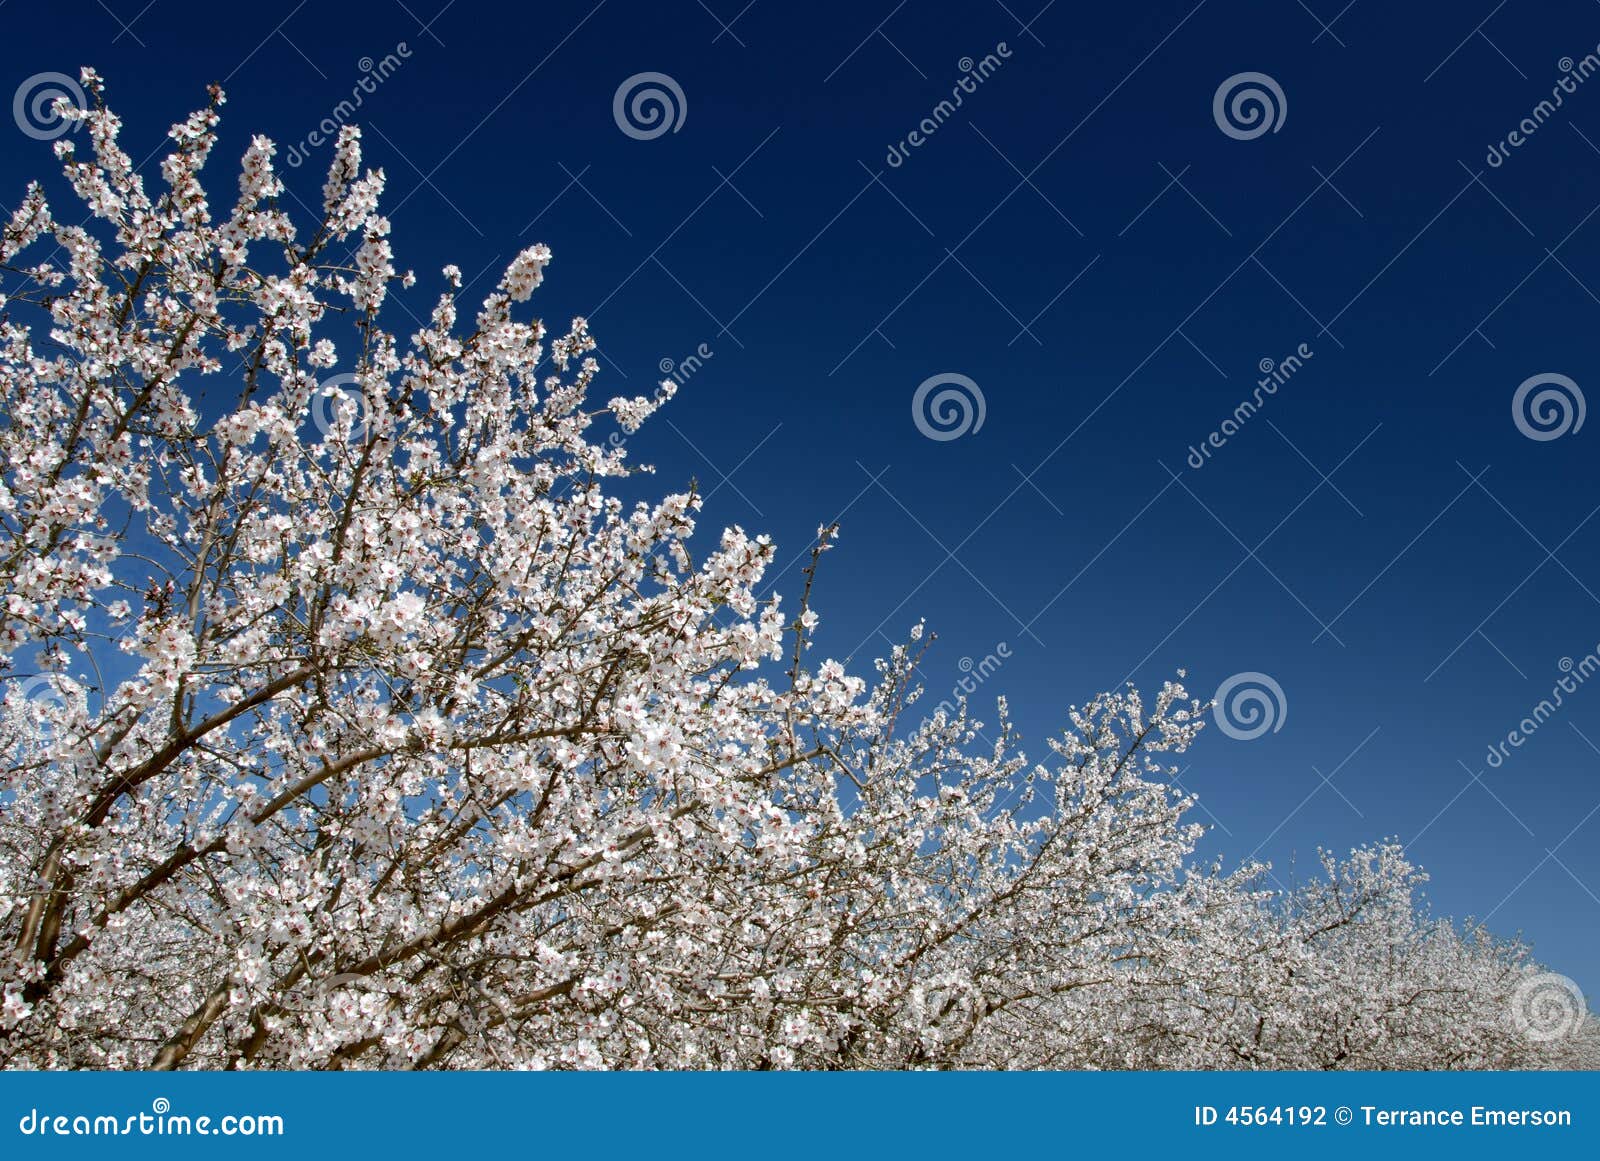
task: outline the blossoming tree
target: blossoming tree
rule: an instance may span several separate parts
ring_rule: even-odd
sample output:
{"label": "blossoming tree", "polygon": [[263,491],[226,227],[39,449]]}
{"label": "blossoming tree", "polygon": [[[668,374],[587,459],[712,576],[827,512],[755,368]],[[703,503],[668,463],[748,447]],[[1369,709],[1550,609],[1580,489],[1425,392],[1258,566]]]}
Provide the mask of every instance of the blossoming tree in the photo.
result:
{"label": "blossoming tree", "polygon": [[542,245],[521,252],[480,304],[463,304],[454,267],[407,339],[386,328],[413,276],[398,274],[378,202],[384,175],[362,170],[359,132],[345,128],[312,220],[294,225],[266,138],[245,149],[232,206],[214,209],[200,182],[215,145],[222,94],[176,125],[153,192],[122,149],[97,76],[84,72],[91,108],[57,107],[87,129],[87,160],[65,138],[55,147],[86,218],[59,217],[41,186],[30,186],[0,238],[0,580],[5,701],[0,711],[0,1061],[11,1067],[1506,1067],[1595,1062],[1593,1024],[1578,1010],[1558,1041],[1525,1035],[1512,1009],[1532,970],[1524,948],[1423,918],[1411,898],[1419,875],[1392,845],[1357,852],[1294,894],[1266,889],[1263,868],[1194,867],[1195,827],[1165,764],[1197,737],[1201,708],[1171,682],[1149,703],[1129,689],[1076,708],[1043,765],[1021,757],[1002,712],[995,744],[983,749],[964,708],[909,726],[922,629],[881,663],[871,686],[833,662],[811,663],[810,583],[833,530],[822,529],[793,615],[755,595],[774,554],[768,539],[730,528],[701,560],[690,551],[699,498],[691,491],[627,508],[604,485],[633,469],[606,430],[633,431],[672,394],[589,402],[598,369],[583,319],[558,336],[521,312],[552,258]]}

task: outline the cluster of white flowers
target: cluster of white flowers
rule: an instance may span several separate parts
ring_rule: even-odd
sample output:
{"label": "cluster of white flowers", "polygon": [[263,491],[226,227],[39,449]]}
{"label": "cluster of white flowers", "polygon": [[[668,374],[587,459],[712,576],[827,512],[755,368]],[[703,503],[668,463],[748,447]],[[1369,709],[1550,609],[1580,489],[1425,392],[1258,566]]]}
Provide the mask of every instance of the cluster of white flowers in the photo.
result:
{"label": "cluster of white flowers", "polygon": [[[595,426],[631,431],[672,394],[590,405],[594,342],[581,318],[560,338],[511,311],[539,286],[551,253],[530,247],[462,324],[455,267],[407,339],[382,322],[404,288],[378,207],[384,175],[363,171],[358,131],[344,129],[309,233],[281,212],[271,142],[250,140],[231,211],[214,217],[200,178],[215,145],[221,94],[176,127],[154,192],[124,155],[97,76],[84,72],[91,161],[56,145],[90,224],[63,225],[34,185],[0,233],[0,266],[24,284],[0,303],[0,669],[0,1064],[16,1067],[1513,1067],[1569,1062],[1595,1050],[1592,1029],[1554,1045],[1517,1036],[1506,1002],[1528,966],[1525,949],[1420,918],[1411,894],[1419,876],[1392,846],[1359,851],[1289,896],[1263,890],[1262,868],[1195,868],[1191,799],[1172,788],[1170,760],[1196,738],[1204,715],[1176,682],[1148,703],[1130,689],[1076,708],[1044,764],[1020,755],[1002,708],[994,746],[983,751],[964,706],[907,729],[923,632],[882,660],[870,685],[832,660],[811,664],[810,581],[833,532],[821,533],[798,612],[757,596],[775,553],[768,539],[731,528],[703,561],[689,550],[700,499],[691,492],[628,508],[602,486],[632,468]],[[320,373],[339,365],[361,385],[361,419],[317,425]]]}

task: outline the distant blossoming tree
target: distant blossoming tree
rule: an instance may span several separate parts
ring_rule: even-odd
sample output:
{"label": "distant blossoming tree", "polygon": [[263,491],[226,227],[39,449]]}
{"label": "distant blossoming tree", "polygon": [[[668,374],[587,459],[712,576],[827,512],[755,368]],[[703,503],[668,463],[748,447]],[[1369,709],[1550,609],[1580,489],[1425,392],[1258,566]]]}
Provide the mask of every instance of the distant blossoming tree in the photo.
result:
{"label": "distant blossoming tree", "polygon": [[[583,319],[559,337],[520,312],[551,260],[542,245],[521,252],[479,305],[463,304],[454,267],[408,338],[385,328],[402,289],[378,203],[384,175],[362,170],[359,132],[343,129],[314,222],[292,225],[267,139],[248,144],[231,206],[214,210],[202,188],[223,94],[175,126],[154,193],[123,151],[97,76],[84,72],[91,108],[57,107],[87,128],[88,160],[65,138],[55,148],[87,217],[75,226],[30,186],[0,240],[0,580],[4,703],[0,710],[0,1062],[12,1067],[403,1068],[420,1067],[1521,1067],[1596,1063],[1594,1027],[1580,1007],[1526,994],[1541,979],[1522,947],[1424,918],[1411,895],[1420,876],[1393,845],[1358,851],[1291,894],[1266,889],[1263,869],[1193,866],[1199,834],[1165,764],[1197,737],[1202,708],[1171,682],[1149,702],[1129,689],[1076,708],[1045,764],[1022,758],[1002,710],[994,745],[982,746],[964,707],[909,726],[921,627],[865,683],[834,662],[810,663],[812,578],[833,531],[820,532],[797,611],[756,597],[774,547],[734,527],[700,560],[689,549],[699,499],[691,492],[628,508],[604,488],[631,469],[611,431],[633,432],[671,393],[588,402],[598,369]],[[1531,1036],[1522,1001],[1564,1026]]]}

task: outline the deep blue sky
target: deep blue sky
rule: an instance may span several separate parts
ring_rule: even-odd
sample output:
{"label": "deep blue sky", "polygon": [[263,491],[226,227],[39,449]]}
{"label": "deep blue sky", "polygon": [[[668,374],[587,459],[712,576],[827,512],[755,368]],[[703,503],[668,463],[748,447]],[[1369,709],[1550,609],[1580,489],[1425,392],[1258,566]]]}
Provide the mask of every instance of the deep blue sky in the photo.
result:
{"label": "deep blue sky", "polygon": [[[706,520],[772,532],[791,564],[779,584],[798,592],[798,561],[818,523],[842,517],[843,536],[816,589],[827,649],[865,663],[923,616],[941,636],[925,667],[932,703],[1002,641],[1013,654],[978,697],[1005,692],[1035,751],[1067,705],[1129,678],[1149,688],[1185,665],[1197,696],[1244,670],[1272,675],[1288,702],[1281,730],[1249,742],[1208,730],[1184,775],[1215,825],[1207,850],[1271,858],[1285,879],[1316,850],[1397,835],[1432,873],[1436,909],[1526,934],[1546,961],[1592,991],[1600,982],[1600,679],[1584,687],[1497,770],[1484,756],[1550,690],[1562,658],[1580,660],[1600,643],[1600,419],[1548,442],[1526,438],[1512,421],[1512,394],[1530,375],[1563,373],[1600,400],[1600,78],[1585,82],[1497,168],[1485,157],[1600,40],[1600,5],[1588,0],[1413,6],[1331,0],[1086,5],[1035,0],[784,5],[776,0],[474,6],[464,0],[222,7],[169,0],[104,0],[73,12],[12,0],[0,8],[12,88],[43,70],[100,69],[141,158],[216,79],[229,91],[216,189],[226,191],[248,133],[299,143],[361,79],[361,59],[411,53],[361,110],[370,162],[385,167],[398,256],[427,280],[448,260],[473,277],[535,240],[556,251],[539,309],[553,322],[588,313],[605,354],[605,394],[649,391],[662,360],[713,351],[671,408],[632,443],[673,487],[695,475],[710,493]],[[940,443],[912,423],[913,391],[941,372],[970,376],[987,402],[982,430]],[[612,119],[617,86],[640,71],[673,77],[688,107],[678,131],[638,141]],[[1286,96],[1278,131],[1238,141],[1212,118],[1217,86],[1242,71],[1269,74]],[[1305,343],[1314,355],[1201,470],[1184,461],[1253,389],[1262,359],[1280,361]],[[886,155],[1000,41],[1011,56],[898,168]],[[7,127],[0,176],[5,205],[54,163],[42,145]],[[323,145],[290,181],[312,202],[329,154]]]}

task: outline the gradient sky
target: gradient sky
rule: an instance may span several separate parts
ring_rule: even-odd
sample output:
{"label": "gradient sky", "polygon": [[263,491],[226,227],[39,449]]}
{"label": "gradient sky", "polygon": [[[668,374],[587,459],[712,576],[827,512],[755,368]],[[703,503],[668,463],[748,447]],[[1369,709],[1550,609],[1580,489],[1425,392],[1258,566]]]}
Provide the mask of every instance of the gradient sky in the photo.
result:
{"label": "gradient sky", "polygon": [[[0,8],[10,86],[91,64],[103,74],[138,158],[219,79],[229,91],[213,190],[226,201],[248,134],[262,132],[311,159],[286,173],[295,193],[314,203],[330,152],[306,139],[385,54],[406,55],[358,111],[370,163],[386,168],[397,258],[424,279],[408,306],[422,314],[448,261],[486,290],[518,247],[544,240],[557,257],[535,302],[553,324],[586,313],[604,351],[603,394],[649,392],[664,362],[710,350],[675,402],[630,444],[666,487],[701,481],[708,525],[735,523],[776,536],[788,594],[816,525],[840,518],[844,533],[816,588],[823,649],[866,665],[922,616],[941,637],[924,667],[932,704],[1004,641],[1009,656],[975,699],[1005,693],[1034,753],[1070,704],[1129,679],[1150,689],[1182,666],[1200,698],[1238,672],[1268,674],[1283,691],[1278,730],[1245,742],[1208,729],[1182,775],[1212,826],[1207,852],[1269,858],[1286,881],[1316,853],[1395,835],[1431,873],[1435,910],[1525,935],[1542,959],[1592,992],[1600,983],[1600,679],[1589,682],[1496,769],[1485,757],[1600,640],[1600,419],[1552,440],[1528,439],[1513,420],[1512,396],[1529,377],[1556,373],[1600,394],[1600,74],[1582,82],[1494,167],[1487,156],[1600,42],[1600,5],[1591,0],[1415,6],[1329,0],[1085,5],[1034,0],[783,5],[774,0],[561,1],[489,11],[462,0],[221,7],[169,0],[104,0],[73,12],[11,0]],[[942,373],[968,376],[985,400],[982,429],[933,441],[912,420],[917,386]],[[1230,76],[1265,73],[1284,93],[1271,131],[1244,140],[1218,127],[1212,99]],[[682,90],[674,131],[640,140],[613,118],[619,86],[654,71]],[[1199,470],[1185,461],[1255,388],[1263,359],[1278,363],[1304,346],[1312,355]],[[0,186],[6,206],[54,165],[46,145],[4,126]],[[888,155],[1002,41],[1009,55],[897,166]]]}

